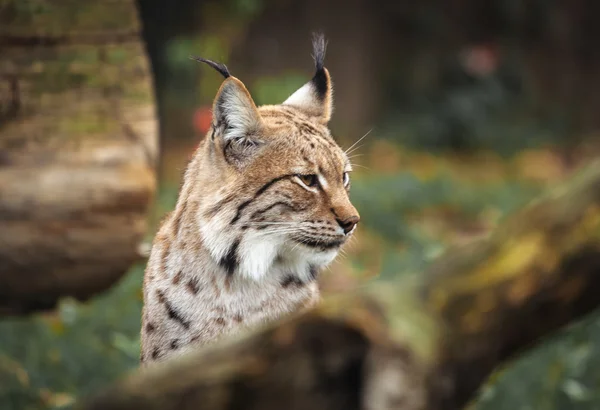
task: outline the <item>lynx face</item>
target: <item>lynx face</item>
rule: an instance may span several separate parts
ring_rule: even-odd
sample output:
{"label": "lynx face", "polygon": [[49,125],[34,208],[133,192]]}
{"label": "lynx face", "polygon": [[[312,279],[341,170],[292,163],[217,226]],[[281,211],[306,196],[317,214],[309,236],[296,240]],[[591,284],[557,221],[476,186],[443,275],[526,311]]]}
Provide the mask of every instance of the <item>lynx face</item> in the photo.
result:
{"label": "lynx face", "polygon": [[259,281],[273,269],[286,270],[303,280],[313,280],[319,269],[333,260],[340,248],[354,232],[359,216],[349,199],[351,165],[345,153],[336,143],[327,127],[332,111],[332,88],[329,73],[323,66],[325,43],[322,37],[314,41],[316,73],[312,79],[280,105],[256,107],[244,84],[230,74],[225,66],[201,59],[221,72],[226,78],[214,100],[212,129],[197,151],[186,173],[186,183],[189,187],[188,197],[180,199],[192,203],[203,244],[229,275],[239,274]]}

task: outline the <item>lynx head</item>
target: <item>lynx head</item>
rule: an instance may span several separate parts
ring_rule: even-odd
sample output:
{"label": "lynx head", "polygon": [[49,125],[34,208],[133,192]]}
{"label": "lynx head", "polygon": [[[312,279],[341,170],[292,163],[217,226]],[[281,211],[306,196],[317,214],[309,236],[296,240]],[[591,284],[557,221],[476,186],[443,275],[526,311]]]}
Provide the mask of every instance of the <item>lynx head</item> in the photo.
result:
{"label": "lynx head", "polygon": [[326,44],[323,36],[314,36],[313,55],[316,65],[316,72],[311,80],[300,88],[281,104],[257,107],[243,83],[231,75],[226,66],[201,58],[193,57],[219,71],[225,78],[214,100],[212,128],[198,149],[186,172],[184,188],[189,190],[188,199],[196,202],[195,218],[203,244],[231,276],[237,274],[258,280],[264,278],[274,266],[296,275],[302,280],[313,280],[319,269],[333,260],[340,248],[352,234],[359,220],[359,215],[349,199],[351,165],[346,154],[333,139],[328,127],[333,108],[333,92],[329,71],[323,66]]}

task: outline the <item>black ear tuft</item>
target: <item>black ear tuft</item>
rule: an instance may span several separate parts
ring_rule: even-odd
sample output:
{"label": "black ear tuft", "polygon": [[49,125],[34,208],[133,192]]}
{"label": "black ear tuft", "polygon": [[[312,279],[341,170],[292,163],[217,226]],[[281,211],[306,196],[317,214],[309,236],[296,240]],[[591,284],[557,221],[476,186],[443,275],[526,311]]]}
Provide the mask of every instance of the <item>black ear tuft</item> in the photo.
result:
{"label": "black ear tuft", "polygon": [[321,33],[313,33],[313,57],[315,62],[316,72],[312,80],[315,88],[317,98],[321,101],[325,99],[329,88],[329,80],[324,68],[324,62],[327,44],[324,35]]}
{"label": "black ear tuft", "polygon": [[203,58],[195,56],[190,56],[190,59],[207,64],[208,65],[217,71],[226,79],[230,77],[231,75],[226,65],[221,63],[219,63]]}
{"label": "black ear tuft", "polygon": [[324,35],[321,33],[313,33],[313,60],[314,58],[317,73],[323,70],[327,44]]}
{"label": "black ear tuft", "polygon": [[331,79],[328,71],[324,66],[324,61],[327,43],[323,34],[316,32],[313,36],[313,55],[316,71],[312,79],[297,90],[284,101],[283,104],[295,106],[301,109],[306,113],[317,118],[319,122],[325,124],[329,122],[333,108],[333,89]]}

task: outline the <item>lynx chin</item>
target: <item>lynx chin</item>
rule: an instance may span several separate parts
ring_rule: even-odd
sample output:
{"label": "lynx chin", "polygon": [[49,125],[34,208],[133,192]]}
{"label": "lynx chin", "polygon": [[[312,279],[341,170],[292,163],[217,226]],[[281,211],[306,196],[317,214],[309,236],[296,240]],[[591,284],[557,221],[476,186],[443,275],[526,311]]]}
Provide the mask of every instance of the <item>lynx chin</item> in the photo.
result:
{"label": "lynx chin", "polygon": [[316,68],[313,78],[280,104],[257,107],[243,83],[231,75],[225,65],[197,57],[193,59],[211,66],[226,77],[214,99],[212,127],[194,154],[185,172],[176,207],[165,219],[156,235],[145,273],[141,337],[141,361],[147,363],[161,360],[196,346],[211,343],[224,336],[278,319],[285,315],[312,307],[319,299],[319,288],[316,280],[320,270],[333,260],[355,230],[360,217],[349,199],[351,163],[331,135],[328,125],[333,109],[332,83],[324,62],[326,45],[324,37],[319,35],[313,39],[313,52]]}

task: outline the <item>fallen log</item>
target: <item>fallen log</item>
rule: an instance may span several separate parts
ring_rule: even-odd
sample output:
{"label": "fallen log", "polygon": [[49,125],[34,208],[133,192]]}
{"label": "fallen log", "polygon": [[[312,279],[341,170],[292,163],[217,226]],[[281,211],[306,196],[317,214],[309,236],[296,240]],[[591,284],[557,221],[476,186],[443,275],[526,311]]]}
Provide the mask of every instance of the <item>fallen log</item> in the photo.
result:
{"label": "fallen log", "polygon": [[21,0],[6,0],[0,8],[0,172],[0,314],[21,314],[54,307],[59,298],[69,296],[83,300],[110,287],[140,258],[139,247],[146,230],[147,213],[155,191],[155,165],[158,140],[151,75],[144,49],[134,0],[84,3],[72,0],[27,7]]}
{"label": "fallen log", "polygon": [[77,408],[86,410],[169,409],[335,410],[361,409],[376,410],[459,409],[465,406],[496,367],[519,354],[559,328],[578,319],[600,305],[600,160],[504,221],[490,236],[463,247],[449,250],[420,275],[390,283],[375,283],[351,294],[329,296],[319,307],[303,315],[289,318],[276,325],[138,371],[116,384],[80,402]]}

